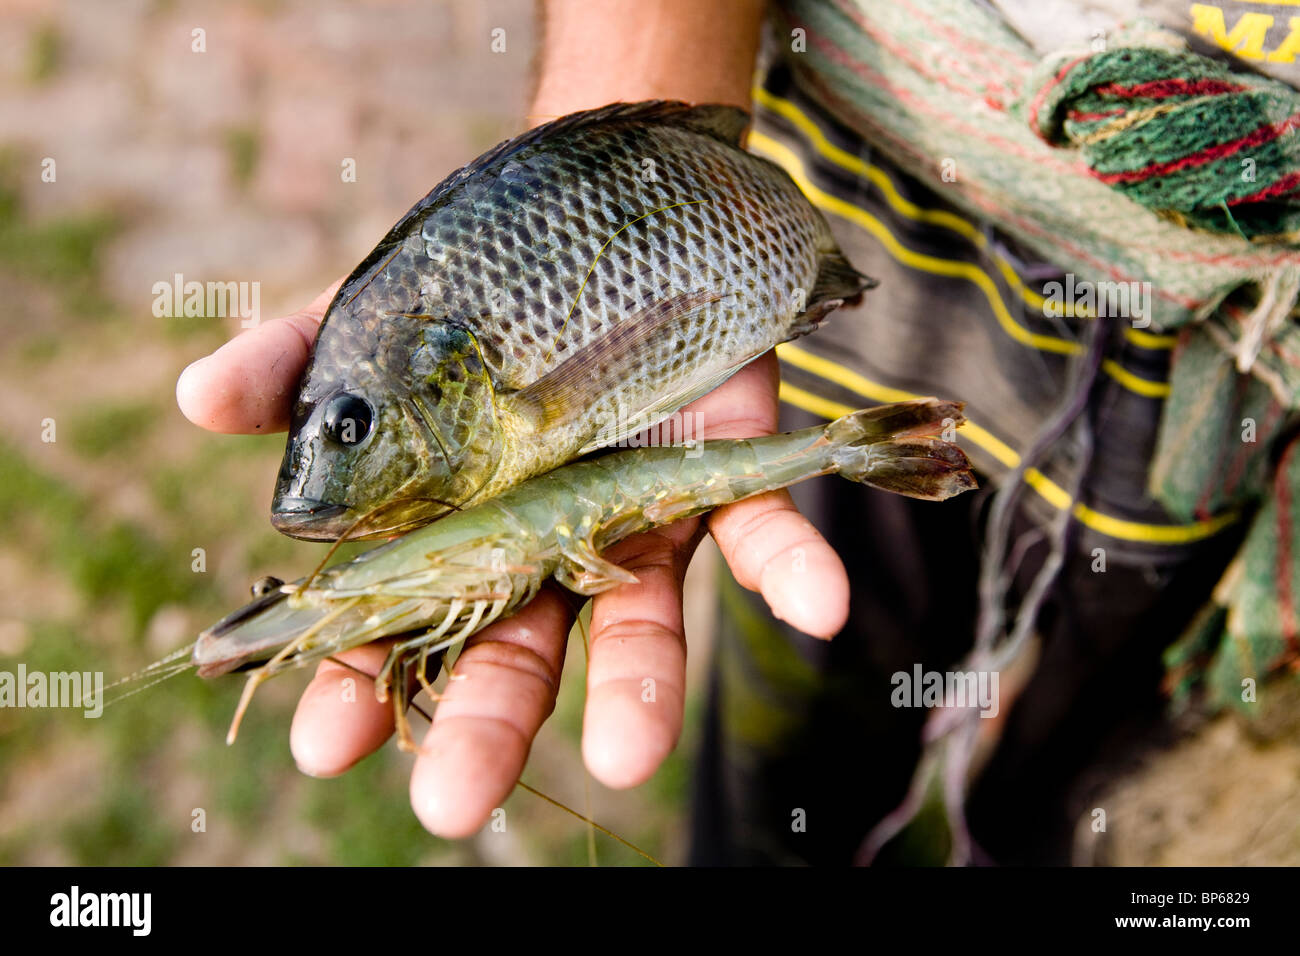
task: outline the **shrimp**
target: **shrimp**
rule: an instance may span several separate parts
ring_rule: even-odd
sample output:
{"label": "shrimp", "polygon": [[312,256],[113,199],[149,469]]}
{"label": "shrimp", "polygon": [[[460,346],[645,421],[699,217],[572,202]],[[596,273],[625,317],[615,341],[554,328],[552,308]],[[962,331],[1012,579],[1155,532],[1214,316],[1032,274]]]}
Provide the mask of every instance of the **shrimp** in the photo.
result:
{"label": "shrimp", "polygon": [[377,699],[392,702],[400,747],[416,750],[406,716],[413,681],[435,696],[426,673],[445,651],[527,603],[549,577],[580,595],[594,595],[637,578],[600,554],[628,535],[819,475],[833,473],[887,491],[938,501],[976,487],[966,455],[949,439],[964,421],[961,404],[929,398],[858,411],[821,426],[749,440],[723,440],[622,451],[570,464],[524,482],[486,502],[452,514],[350,560],[289,584],[266,578],[254,587],[254,601],[205,630],[193,645],[192,662],[201,677],[213,677],[239,669],[251,670],[228,736],[230,743],[257,687],[271,677],[380,638],[397,637],[374,680]]}

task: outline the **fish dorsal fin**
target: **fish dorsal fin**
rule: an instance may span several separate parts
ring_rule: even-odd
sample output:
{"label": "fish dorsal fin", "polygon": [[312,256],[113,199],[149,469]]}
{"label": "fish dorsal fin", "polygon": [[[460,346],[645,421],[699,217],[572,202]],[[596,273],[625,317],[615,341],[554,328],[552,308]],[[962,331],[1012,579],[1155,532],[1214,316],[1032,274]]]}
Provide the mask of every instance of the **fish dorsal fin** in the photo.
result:
{"label": "fish dorsal fin", "polygon": [[741,142],[741,137],[751,118],[748,112],[738,107],[720,104],[691,105],[678,101],[650,101],[649,103],[632,105],[649,107],[653,104],[656,108],[647,110],[644,118],[648,121],[656,121],[671,125],[678,125],[710,136],[722,142],[739,147]]}
{"label": "fish dorsal fin", "polygon": [[426,197],[427,202],[484,169],[511,155],[556,135],[604,125],[640,123],[650,125],[672,125],[693,130],[734,146],[740,146],[740,138],[751,117],[746,111],[737,107],[717,104],[692,105],[681,101],[667,100],[650,100],[632,103],[619,102],[593,109],[564,115],[535,127],[511,139],[502,142],[447,178]]}
{"label": "fish dorsal fin", "polygon": [[741,135],[750,121],[749,113],[738,107],[719,104],[694,105],[677,100],[650,100],[630,103],[622,102],[562,116],[528,131],[516,138],[500,145],[481,159],[489,162],[502,152],[527,145],[554,134],[607,124],[632,123],[671,125],[691,129],[732,145],[739,146]]}
{"label": "fish dorsal fin", "polygon": [[742,136],[751,119],[749,112],[737,107],[717,104],[706,104],[690,108],[688,116],[684,117],[684,125],[710,135],[727,144],[740,147]]}
{"label": "fish dorsal fin", "polygon": [[638,353],[661,344],[659,336],[695,310],[723,297],[720,293],[699,290],[678,294],[651,304],[617,325],[611,332],[586,345],[534,382],[519,391],[500,396],[515,411],[533,419],[539,429],[574,419],[588,409],[593,395],[615,386],[626,377],[628,365],[637,361]]}

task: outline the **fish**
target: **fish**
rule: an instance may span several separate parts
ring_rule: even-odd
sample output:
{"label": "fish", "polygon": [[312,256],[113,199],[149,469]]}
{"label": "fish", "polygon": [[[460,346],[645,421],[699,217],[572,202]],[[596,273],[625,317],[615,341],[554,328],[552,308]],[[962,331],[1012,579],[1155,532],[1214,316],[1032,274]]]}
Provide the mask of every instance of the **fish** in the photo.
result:
{"label": "fish", "polygon": [[[398,637],[374,680],[377,698],[392,701],[402,747],[415,747],[405,721],[409,687],[416,682],[432,693],[426,673],[446,650],[526,604],[550,578],[578,594],[590,596],[638,579],[601,555],[608,547],[632,534],[820,475],[835,474],[877,489],[938,502],[976,487],[969,460],[953,439],[964,418],[961,404],[928,398],[857,411],[832,422],[787,433],[746,440],[708,439],[699,448],[671,445],[617,451],[567,465],[525,481],[487,501],[456,512],[341,563],[288,584],[271,577],[253,585],[253,601],[203,631],[193,645],[189,663],[205,679],[240,670],[251,671],[228,738],[231,742],[255,689],[271,677],[380,638]],[[158,664],[172,672],[187,666],[167,657]]]}
{"label": "fish", "polygon": [[615,104],[558,118],[495,147],[440,183],[404,216],[342,284],[325,312],[294,400],[288,439],[273,497],[271,523],[283,534],[312,541],[400,535],[661,422],[779,343],[812,332],[827,314],[876,284],[846,261],[826,221],[783,169],[740,148],[749,114],[731,106],[651,101]]}

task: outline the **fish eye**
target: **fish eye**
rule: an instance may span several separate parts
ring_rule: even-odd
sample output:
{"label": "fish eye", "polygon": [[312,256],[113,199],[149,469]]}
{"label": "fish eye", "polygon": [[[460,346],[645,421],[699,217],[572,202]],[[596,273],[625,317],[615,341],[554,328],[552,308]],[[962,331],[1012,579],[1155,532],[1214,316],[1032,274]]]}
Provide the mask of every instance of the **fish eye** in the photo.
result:
{"label": "fish eye", "polygon": [[251,595],[255,598],[260,598],[280,588],[284,582],[276,577],[268,575],[258,579],[251,586]]}
{"label": "fish eye", "polygon": [[353,394],[341,393],[330,399],[323,416],[323,431],[326,436],[337,443],[347,446],[354,446],[363,442],[371,429],[373,418],[373,410],[367,401]]}

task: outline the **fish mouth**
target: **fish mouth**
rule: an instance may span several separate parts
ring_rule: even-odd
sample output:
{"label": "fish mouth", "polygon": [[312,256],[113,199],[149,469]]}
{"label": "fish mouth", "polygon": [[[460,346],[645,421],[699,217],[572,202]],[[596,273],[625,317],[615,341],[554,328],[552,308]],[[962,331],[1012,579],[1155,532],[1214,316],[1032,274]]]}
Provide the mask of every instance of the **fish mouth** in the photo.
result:
{"label": "fish mouth", "polygon": [[308,498],[287,496],[276,499],[272,509],[271,524],[277,531],[296,538],[311,540],[336,539],[348,529],[346,518],[350,511],[348,506]]}
{"label": "fish mouth", "polygon": [[[375,509],[367,514],[359,513],[350,506],[333,504],[308,498],[286,496],[275,500],[271,516],[272,526],[281,533],[301,540],[336,541],[345,537],[351,542],[395,536],[421,527],[429,521],[401,517],[389,523],[379,525],[377,516],[386,509]],[[368,518],[362,527],[357,525],[362,517]]]}

